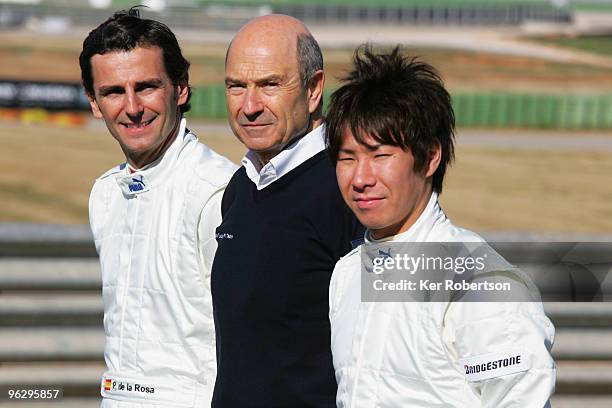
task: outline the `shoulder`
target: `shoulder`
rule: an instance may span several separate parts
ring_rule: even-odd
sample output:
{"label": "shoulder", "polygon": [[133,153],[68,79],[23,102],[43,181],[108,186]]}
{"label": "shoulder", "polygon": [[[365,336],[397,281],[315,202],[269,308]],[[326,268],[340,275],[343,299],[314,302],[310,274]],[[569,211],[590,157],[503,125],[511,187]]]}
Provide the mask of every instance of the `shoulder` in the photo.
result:
{"label": "shoulder", "polygon": [[125,170],[126,162],[109,170],[96,179],[90,193],[88,205],[89,216],[90,224],[94,237],[98,237],[101,232],[101,228],[107,217],[109,210],[111,201],[116,194],[121,194],[114,177]]}
{"label": "shoulder", "polygon": [[197,141],[193,152],[191,156],[190,164],[193,168],[196,174],[200,180],[217,188],[221,188],[227,185],[232,176],[238,168],[237,165],[225,157],[219,154],[201,142]]}
{"label": "shoulder", "polygon": [[120,173],[124,170],[127,165],[128,164],[124,162],[110,169],[97,178],[95,181],[91,191],[90,196],[91,197],[100,193],[108,186],[114,184],[114,178],[113,176]]}
{"label": "shoulder", "polygon": [[[311,172],[316,174],[320,176],[326,183],[324,184],[330,185],[337,186],[335,174],[335,169],[328,155],[327,150],[323,150],[312,157],[313,163],[311,170]],[[328,178],[329,175],[333,175],[333,178]]]}
{"label": "shoulder", "polygon": [[447,237],[448,241],[469,242],[485,242],[484,238],[483,238],[478,234],[470,230],[459,227],[453,226],[453,228],[448,231],[448,235]]}
{"label": "shoulder", "polygon": [[111,179],[113,175],[117,174],[125,170],[127,164],[128,163],[124,162],[110,169],[104,173],[96,179],[96,183],[102,182],[102,180]]}
{"label": "shoulder", "polygon": [[234,194],[242,189],[245,185],[249,186],[248,185],[253,182],[247,176],[245,168],[242,166],[236,170],[230,178],[227,184],[226,189],[226,195]]}
{"label": "shoulder", "polygon": [[329,298],[330,308],[329,310],[330,318],[336,314],[347,293],[347,288],[352,280],[359,278],[359,273],[361,269],[360,252],[361,247],[357,247],[344,256],[339,259],[334,267],[330,281],[329,292]]}
{"label": "shoulder", "polygon": [[338,271],[352,269],[357,265],[360,265],[360,255],[361,245],[360,245],[349,252],[338,260],[335,266],[334,270],[340,270]]}
{"label": "shoulder", "polygon": [[[336,180],[335,169],[329,158],[326,150],[318,153],[310,159],[304,164],[308,165],[303,182],[309,186],[309,194],[314,202],[326,205],[332,204],[336,205],[341,204],[344,208],[344,203]],[[324,201],[322,196],[328,197]],[[329,200],[332,196],[333,201]]]}
{"label": "shoulder", "polygon": [[456,226],[446,217],[442,222],[436,223],[432,230],[432,241],[443,242],[474,242],[483,243],[486,241],[480,235],[470,230]]}

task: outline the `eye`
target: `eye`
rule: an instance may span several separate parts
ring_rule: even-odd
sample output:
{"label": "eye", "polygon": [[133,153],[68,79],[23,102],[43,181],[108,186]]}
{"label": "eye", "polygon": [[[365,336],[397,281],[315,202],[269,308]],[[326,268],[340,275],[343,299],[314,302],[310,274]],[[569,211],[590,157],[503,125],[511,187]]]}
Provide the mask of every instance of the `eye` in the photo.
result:
{"label": "eye", "polygon": [[135,92],[147,94],[152,92],[158,89],[163,88],[164,84],[160,81],[156,80],[151,80],[153,81],[144,81],[136,84],[135,88]]}
{"label": "eye", "polygon": [[226,88],[227,92],[234,94],[242,92],[245,88],[246,87],[242,84],[232,83],[228,83],[227,85],[226,83]]}
{"label": "eye", "polygon": [[351,157],[345,156],[341,156],[336,160],[339,162],[343,162],[347,163],[352,161],[355,160]]}
{"label": "eye", "polygon": [[121,88],[114,87],[112,88],[104,89],[100,91],[100,95],[103,97],[113,96],[123,94],[124,92],[125,91]]}
{"label": "eye", "polygon": [[376,158],[383,158],[390,157],[393,155],[386,153],[379,153],[374,156]]}
{"label": "eye", "polygon": [[151,85],[147,85],[137,89],[136,91],[139,93],[143,94],[150,93],[156,89],[156,87]]}

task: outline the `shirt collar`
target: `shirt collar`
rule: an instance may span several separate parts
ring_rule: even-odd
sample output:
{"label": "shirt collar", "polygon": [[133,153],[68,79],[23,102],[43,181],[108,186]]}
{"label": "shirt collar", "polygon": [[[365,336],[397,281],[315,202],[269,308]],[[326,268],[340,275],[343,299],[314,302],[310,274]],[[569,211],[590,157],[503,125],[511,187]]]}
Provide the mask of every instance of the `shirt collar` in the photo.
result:
{"label": "shirt collar", "polygon": [[309,159],[325,149],[324,130],[324,125],[321,125],[296,141],[290,144],[262,167],[260,162],[255,152],[250,149],[242,160],[242,163],[250,180],[255,184],[258,190],[261,190],[282,177]]}

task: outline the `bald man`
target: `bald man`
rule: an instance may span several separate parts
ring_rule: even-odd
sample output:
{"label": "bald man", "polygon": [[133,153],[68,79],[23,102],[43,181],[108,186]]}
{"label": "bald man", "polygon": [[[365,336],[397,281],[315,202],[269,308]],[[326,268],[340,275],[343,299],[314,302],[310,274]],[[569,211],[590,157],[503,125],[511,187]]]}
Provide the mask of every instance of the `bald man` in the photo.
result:
{"label": "bald man", "polygon": [[212,407],[334,407],[337,388],[330,350],[330,330],[328,318],[328,292],[330,276],[336,261],[351,249],[351,243],[363,237],[363,229],[343,201],[338,188],[333,167],[325,149],[322,113],[322,96],[325,78],[321,51],[315,39],[300,21],[287,16],[271,15],[250,20],[233,38],[227,53],[225,82],[229,123],[234,133],[248,149],[240,168],[228,184],[222,203],[223,220],[216,232],[218,247],[214,261],[211,281],[217,341],[218,371]]}

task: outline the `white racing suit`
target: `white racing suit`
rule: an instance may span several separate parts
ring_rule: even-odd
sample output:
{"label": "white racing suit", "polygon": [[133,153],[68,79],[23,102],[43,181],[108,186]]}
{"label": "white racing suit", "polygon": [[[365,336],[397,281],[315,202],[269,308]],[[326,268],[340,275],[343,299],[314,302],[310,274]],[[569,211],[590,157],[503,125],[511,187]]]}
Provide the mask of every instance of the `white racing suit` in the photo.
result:
{"label": "white racing suit", "polygon": [[[554,336],[554,327],[544,313],[541,302],[361,302],[361,246],[337,262],[330,282],[330,313],[333,361],[338,384],[337,407],[369,407],[386,408],[409,407],[460,407],[523,408],[547,406],[555,384],[555,366],[550,353]],[[453,226],[437,203],[437,195],[433,194],[424,212],[410,229],[388,240],[398,242],[482,242],[482,238],[472,232]]]}
{"label": "white racing suit", "polygon": [[223,191],[236,166],[198,141],[197,137],[189,132],[183,118],[177,137],[160,159],[131,174],[125,164],[110,170],[97,180],[92,190],[89,206],[91,226],[101,263],[106,343],[104,356],[107,368],[101,381],[102,407],[199,407],[210,406],[216,371],[215,335],[210,290],[210,271],[216,247],[214,232],[220,221],[220,203]]}

